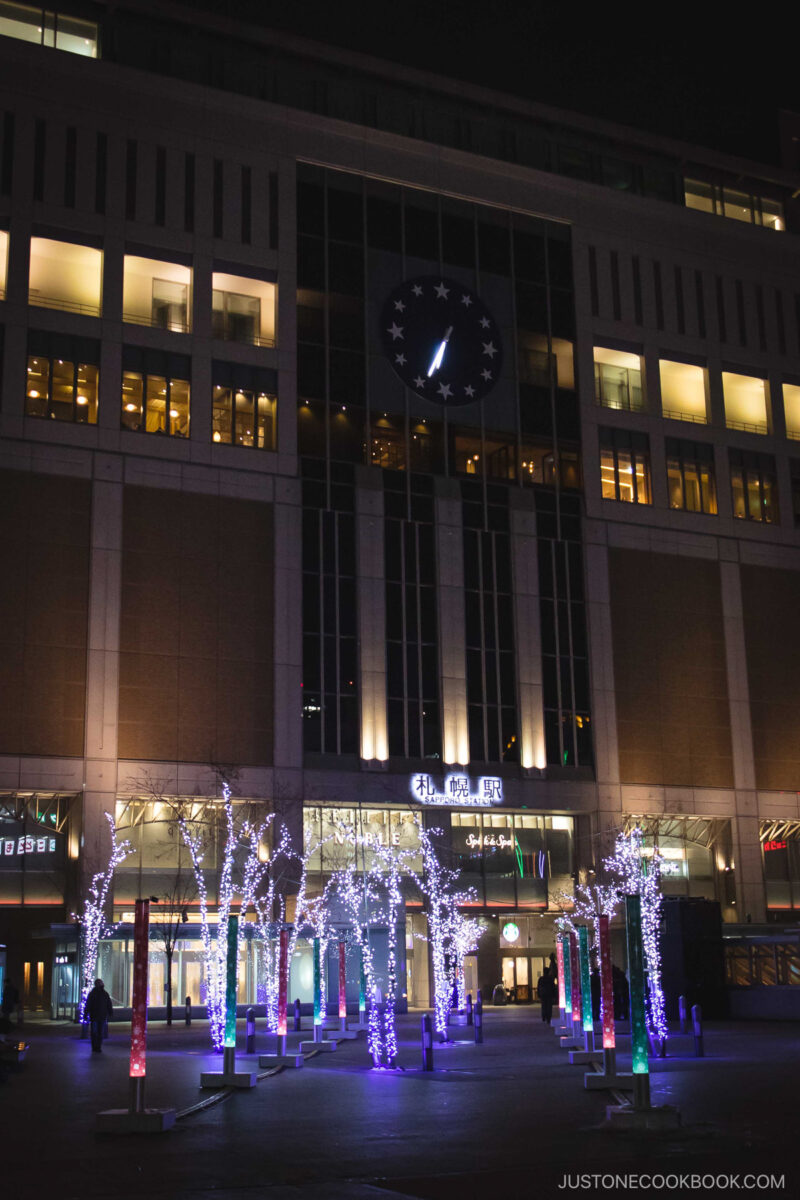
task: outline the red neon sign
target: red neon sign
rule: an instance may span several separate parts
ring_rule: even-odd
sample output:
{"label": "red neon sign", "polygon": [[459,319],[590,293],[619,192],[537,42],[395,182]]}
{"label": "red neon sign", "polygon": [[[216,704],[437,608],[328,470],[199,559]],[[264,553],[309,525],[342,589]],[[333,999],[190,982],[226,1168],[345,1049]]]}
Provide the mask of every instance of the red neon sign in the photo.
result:
{"label": "red neon sign", "polygon": [[764,843],[764,851],[772,851],[787,848],[787,842],[784,840],[780,841],[773,840]]}

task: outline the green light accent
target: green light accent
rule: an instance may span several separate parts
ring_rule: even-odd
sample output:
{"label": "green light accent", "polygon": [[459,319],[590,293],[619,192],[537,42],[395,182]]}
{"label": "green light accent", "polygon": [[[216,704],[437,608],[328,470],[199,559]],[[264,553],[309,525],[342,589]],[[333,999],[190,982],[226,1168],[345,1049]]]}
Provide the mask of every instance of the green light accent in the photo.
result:
{"label": "green light accent", "polygon": [[582,926],[578,929],[582,1008],[582,1027],[584,1032],[593,1032],[593,1023],[591,989],[589,948],[588,939],[588,930],[586,926]]}
{"label": "green light accent", "polygon": [[224,1044],[226,1048],[235,1047],[236,1041],[236,1001],[238,966],[238,916],[229,916],[227,929],[226,992],[226,1002]]}
{"label": "green light accent", "polygon": [[642,937],[641,902],[639,895],[626,895],[625,900],[630,993],[631,1021],[632,1069],[634,1074],[649,1074],[648,1053],[648,1042],[645,1011],[645,999],[644,958]]}
{"label": "green light accent", "polygon": [[366,1010],[366,980],[364,962],[364,953],[362,948],[360,952],[359,992],[359,1012],[362,1013]]}
{"label": "green light accent", "polygon": [[321,963],[320,938],[313,938],[313,963],[314,985],[314,1025],[323,1025],[322,993],[321,980]]}
{"label": "green light accent", "polygon": [[518,870],[519,872],[519,877],[522,878],[524,873],[524,868],[523,857],[518,839],[515,834],[514,840],[515,844],[515,852]]}
{"label": "green light accent", "polygon": [[564,749],[563,760],[563,765],[567,765],[568,753],[568,749]]}
{"label": "green light accent", "polygon": [[572,1013],[571,960],[568,935],[561,935],[563,951],[563,964],[565,996],[565,1009],[567,1013]]}

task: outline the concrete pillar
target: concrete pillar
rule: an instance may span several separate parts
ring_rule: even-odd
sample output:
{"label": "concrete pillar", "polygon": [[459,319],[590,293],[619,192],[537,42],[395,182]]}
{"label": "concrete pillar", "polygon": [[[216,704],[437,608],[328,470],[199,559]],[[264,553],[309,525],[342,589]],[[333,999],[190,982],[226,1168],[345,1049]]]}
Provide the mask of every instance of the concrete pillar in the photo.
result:
{"label": "concrete pillar", "polygon": [[[758,802],[755,773],[740,575],[738,561],[722,560],[720,564],[720,581],[725,643],[736,810],[732,831],[735,871],[737,920],[745,921],[748,913],[754,922],[764,921],[766,915],[765,893],[758,824]],[[725,543],[722,551],[736,555],[736,548]]]}
{"label": "concrete pillar", "polygon": [[469,762],[469,742],[467,710],[463,549],[461,503],[457,485],[444,480],[437,480],[440,490],[435,502],[437,559],[437,587],[440,655],[441,660],[443,763],[465,765]]}
{"label": "concrete pillar", "polygon": [[358,576],[358,605],[360,660],[360,754],[364,762],[385,762],[388,757],[385,594],[383,497],[380,473],[371,467],[358,470],[358,485],[356,495],[356,529]]}
{"label": "concrete pillar", "polygon": [[529,502],[531,507],[512,509],[511,518],[517,684],[519,697],[520,737],[520,762],[523,769],[544,769],[546,765],[544,730],[538,564],[535,515],[532,496],[524,492],[516,495],[515,500]]}
{"label": "concrete pillar", "polygon": [[118,457],[98,454],[95,459],[92,502],[85,741],[85,782],[83,816],[83,850],[81,862],[83,892],[94,873],[106,866],[110,845],[104,813],[114,814],[117,794],[118,704],[123,504],[122,464]]}
{"label": "concrete pillar", "polygon": [[591,540],[593,528],[587,521],[585,553],[586,557],[586,602],[588,628],[596,777],[599,789],[603,786],[619,789],[620,777],[615,703],[608,548],[603,542]]}
{"label": "concrete pillar", "polygon": [[301,704],[302,700],[302,645],[301,624],[302,602],[302,527],[301,486],[299,481],[276,477],[275,484],[274,524],[274,728],[273,761],[276,774],[276,796],[279,789],[278,775],[282,772],[301,772],[303,763]]}

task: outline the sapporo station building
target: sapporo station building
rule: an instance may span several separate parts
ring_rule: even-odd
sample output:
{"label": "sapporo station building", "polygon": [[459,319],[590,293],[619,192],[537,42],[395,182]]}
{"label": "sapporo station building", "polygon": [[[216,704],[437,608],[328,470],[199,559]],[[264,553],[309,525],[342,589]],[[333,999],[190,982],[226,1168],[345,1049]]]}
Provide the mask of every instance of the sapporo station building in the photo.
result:
{"label": "sapporo station building", "polygon": [[[800,983],[795,920],[800,901],[800,213],[796,142],[787,123],[785,169],[763,166],[161,2],[126,0],[50,9],[0,2],[0,555],[0,959],[21,989],[26,1010],[71,1014],[77,987],[76,909],[108,853],[108,812],[135,849],[114,877],[113,917],[122,923],[100,958],[117,1003],[128,1003],[131,913],[136,895],[160,895],[184,864],[166,797],[189,798],[200,814],[220,796],[216,763],[235,768],[235,798],[278,809],[298,840],[331,836],[311,863],[318,885],[357,838],[416,850],[415,813],[440,829],[485,930],[467,982],[489,991],[500,981],[526,999],[553,946],[553,918],[577,881],[591,880],[619,830],[639,824],[666,857],[665,893],[717,901],[730,934],[730,983]],[[408,892],[404,991],[410,1004],[428,1004],[429,976],[419,898]],[[176,958],[175,996],[202,994],[195,901]],[[246,947],[239,998],[257,999],[256,950]],[[163,955],[152,947],[151,1001],[163,997]]]}

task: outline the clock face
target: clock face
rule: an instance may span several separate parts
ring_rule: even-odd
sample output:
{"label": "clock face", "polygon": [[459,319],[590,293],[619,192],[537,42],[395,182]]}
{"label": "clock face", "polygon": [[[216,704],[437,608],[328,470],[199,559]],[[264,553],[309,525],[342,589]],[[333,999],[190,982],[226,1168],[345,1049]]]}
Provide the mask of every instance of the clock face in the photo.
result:
{"label": "clock face", "polygon": [[502,365],[502,341],[497,323],[474,291],[449,279],[436,276],[423,276],[405,282],[392,292],[382,309],[381,328],[384,350],[394,369],[407,387],[434,403],[449,406],[465,405],[484,398],[499,379]]}

